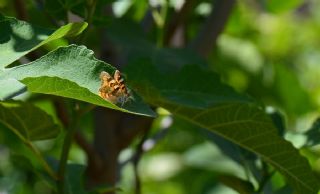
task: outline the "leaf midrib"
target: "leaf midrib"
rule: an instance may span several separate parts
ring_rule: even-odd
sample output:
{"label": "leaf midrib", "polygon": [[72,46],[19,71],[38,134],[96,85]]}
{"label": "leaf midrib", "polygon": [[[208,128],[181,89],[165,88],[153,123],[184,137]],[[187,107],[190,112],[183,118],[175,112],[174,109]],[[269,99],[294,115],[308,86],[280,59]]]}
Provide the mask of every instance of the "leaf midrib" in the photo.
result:
{"label": "leaf midrib", "polygon": [[[277,163],[273,162],[273,160],[267,156],[265,155],[263,155],[250,148],[251,147],[242,144],[237,141],[233,141],[235,140],[229,138],[229,137],[222,134],[217,131],[210,129],[211,132],[215,133],[220,136],[235,144],[240,146],[250,151],[263,158],[289,175],[290,175],[290,177],[294,178],[294,180],[300,183],[300,184],[306,186],[304,187],[308,189],[313,192],[315,191],[311,188],[313,187],[309,187],[309,185],[306,185],[305,182],[301,181],[300,180],[300,179],[285,168],[281,168],[283,167]],[[177,115],[186,120],[203,128],[208,129],[208,127],[203,125],[202,124],[189,119],[187,119],[189,118],[182,115],[178,114]]]}

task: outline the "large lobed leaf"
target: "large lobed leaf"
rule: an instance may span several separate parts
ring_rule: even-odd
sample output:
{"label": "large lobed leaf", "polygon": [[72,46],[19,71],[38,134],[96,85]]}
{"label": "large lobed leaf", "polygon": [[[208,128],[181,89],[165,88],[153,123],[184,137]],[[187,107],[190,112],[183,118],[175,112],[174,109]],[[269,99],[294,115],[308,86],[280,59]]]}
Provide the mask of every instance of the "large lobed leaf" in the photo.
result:
{"label": "large lobed leaf", "polygon": [[161,106],[167,109],[174,114],[183,118],[188,121],[208,130],[245,149],[256,154],[272,165],[287,178],[289,182],[295,189],[297,193],[307,193],[313,194],[318,192],[319,186],[317,179],[314,176],[306,159],[299,155],[298,151],[288,142],[277,135],[277,131],[274,126],[271,120],[260,107],[251,102],[249,98],[237,94],[230,88],[222,84],[216,74],[210,73],[196,66],[185,66],[178,72],[174,73],[166,72],[161,73],[147,61],[142,61],[137,64],[128,67],[128,79],[137,91],[150,103],[156,106]]}
{"label": "large lobed leaf", "polygon": [[21,57],[41,46],[51,41],[56,40],[63,37],[74,36],[79,34],[89,25],[85,22],[81,23],[70,23],[55,30],[51,30],[44,28],[39,27],[17,19],[0,15],[0,69],[5,67],[17,60]]}
{"label": "large lobed leaf", "polygon": [[142,101],[138,96],[134,94],[133,98],[122,106],[119,106],[103,99],[98,94],[100,84],[100,80],[99,76],[102,71],[106,71],[113,75],[115,68],[105,62],[95,59],[92,51],[83,46],[72,45],[67,47],[62,47],[52,52],[51,52],[37,60],[25,65],[22,65],[4,70],[0,76],[0,80],[6,80],[10,78],[13,78],[20,81],[27,86],[29,91],[37,93],[51,94],[54,95],[71,98],[114,109],[130,113],[150,116],[154,116],[154,112],[145,104]]}
{"label": "large lobed leaf", "polygon": [[4,126],[12,131],[24,142],[48,139],[56,137],[60,131],[58,125],[54,123],[50,115],[49,115],[42,110],[36,107],[31,104],[22,102],[14,101],[7,102],[0,102],[0,123]]}

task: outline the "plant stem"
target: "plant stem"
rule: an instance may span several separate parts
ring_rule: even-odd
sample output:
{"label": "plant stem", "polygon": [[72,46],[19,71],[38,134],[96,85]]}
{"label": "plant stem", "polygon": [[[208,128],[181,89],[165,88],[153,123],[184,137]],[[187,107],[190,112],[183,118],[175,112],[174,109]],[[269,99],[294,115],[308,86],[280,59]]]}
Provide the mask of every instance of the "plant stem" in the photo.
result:
{"label": "plant stem", "polygon": [[96,8],[97,0],[89,0],[88,2],[87,0],[88,7],[87,5],[88,12],[87,21],[88,23],[92,23],[94,13]]}
{"label": "plant stem", "polygon": [[157,38],[157,46],[161,48],[162,46],[163,48],[164,38],[164,27],[167,14],[168,5],[168,1],[165,1],[164,5],[160,9],[158,12],[157,8],[152,8],[152,13],[151,11],[154,20],[157,26]]}
{"label": "plant stem", "polygon": [[37,157],[43,166],[44,168],[47,172],[53,179],[58,180],[58,178],[56,174],[53,170],[48,164],[43,157],[37,148],[35,148],[31,142],[27,141],[25,143]]}
{"label": "plant stem", "polygon": [[67,133],[65,137],[61,154],[60,159],[58,170],[58,178],[57,185],[59,193],[60,194],[64,194],[65,192],[65,183],[64,185],[65,180],[66,170],[68,157],[69,153],[72,143],[73,137],[75,133],[77,126],[78,121],[78,117],[76,116],[75,116],[70,124],[70,125],[67,130]]}
{"label": "plant stem", "polygon": [[149,134],[150,129],[148,129],[144,134],[139,143],[136,149],[136,152],[134,156],[133,157],[133,165],[135,180],[135,194],[141,194],[141,180],[139,175],[138,166],[139,163],[144,151],[143,149],[143,145],[145,141],[146,141]]}
{"label": "plant stem", "polygon": [[269,173],[267,167],[268,167],[266,163],[263,163],[263,166],[264,174],[261,180],[260,182],[259,180],[259,186],[257,192],[260,193],[262,192],[265,186],[274,174],[277,171],[273,170],[270,172]]}

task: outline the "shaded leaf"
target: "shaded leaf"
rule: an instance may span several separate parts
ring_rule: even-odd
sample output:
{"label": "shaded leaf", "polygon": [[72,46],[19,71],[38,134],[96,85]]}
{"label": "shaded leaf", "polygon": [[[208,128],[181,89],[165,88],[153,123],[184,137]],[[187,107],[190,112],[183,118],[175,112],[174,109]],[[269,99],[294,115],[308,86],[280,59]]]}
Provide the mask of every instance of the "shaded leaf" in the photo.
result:
{"label": "shaded leaf", "polygon": [[285,185],[285,186],[281,188],[274,192],[276,193],[273,194],[292,194],[293,192],[292,188],[288,185]]}
{"label": "shaded leaf", "polygon": [[66,193],[75,194],[84,194],[88,193],[84,188],[84,183],[83,179],[84,177],[83,175],[86,167],[82,165],[73,164],[69,164],[67,167],[67,173],[65,179],[68,192]]}
{"label": "shaded leaf", "polygon": [[192,51],[187,49],[179,49],[163,48],[159,48],[161,49],[156,49],[153,56],[153,61],[156,67],[157,66],[161,71],[165,71],[169,72],[182,67],[187,64],[196,64],[205,67],[207,66],[206,62],[199,56]]}
{"label": "shaded leaf", "polygon": [[41,46],[51,41],[56,40],[63,37],[74,36],[79,34],[87,27],[87,23],[70,23],[55,30],[47,29],[32,25],[26,22],[18,20],[14,18],[10,17],[5,17],[0,15],[0,68],[5,67],[17,60],[21,57]]}
{"label": "shaded leaf", "polygon": [[237,191],[240,194],[250,194],[254,193],[254,188],[251,182],[243,180],[237,177],[228,175],[221,175],[219,178],[220,181],[226,185]]}
{"label": "shaded leaf", "polygon": [[[249,166],[249,162],[251,165],[251,161],[255,161],[257,159],[255,155],[250,152],[246,151],[248,150],[243,149],[218,135],[207,130],[206,129],[198,128],[198,132],[199,130],[205,137],[207,139],[218,146],[224,153],[226,155],[233,160],[240,164],[243,164],[243,159],[245,158]],[[251,170],[253,170],[252,167]]]}
{"label": "shaded leaf", "polygon": [[24,155],[16,153],[12,153],[10,156],[10,160],[17,170],[18,169],[25,171],[35,171],[35,169],[33,165],[29,159],[30,158],[28,158]]}
{"label": "shaded leaf", "polygon": [[305,146],[312,146],[316,145],[320,143],[320,118],[317,118],[312,125],[310,129],[306,132],[305,133],[305,134],[307,138],[307,143],[306,141]]}
{"label": "shaded leaf", "polygon": [[36,107],[31,104],[22,102],[14,101],[8,102],[0,102],[0,122],[5,126],[15,133],[23,142],[38,140],[43,140],[53,138],[57,136],[59,132],[59,127],[55,124],[50,116],[46,113],[40,109]]}
{"label": "shaded leaf", "polygon": [[250,98],[242,96],[236,93],[230,88],[222,84],[216,74],[203,70],[198,67],[187,66],[181,69],[179,73],[172,74],[168,73],[164,74],[159,73],[148,61],[138,61],[140,62],[129,66],[127,70],[128,74],[128,79],[131,83],[147,101],[156,106],[160,106],[165,108],[174,114],[186,120],[210,131],[243,148],[258,155],[264,160],[272,165],[285,176],[298,193],[317,193],[319,186],[317,179],[314,176],[306,159],[299,155],[299,152],[288,142],[278,136],[277,130],[274,126],[272,121],[260,107],[250,101]]}
{"label": "shaded leaf", "polygon": [[18,80],[27,86],[29,91],[39,93],[49,94],[76,99],[91,103],[97,105],[130,113],[151,116],[155,116],[155,114],[147,105],[142,102],[141,98],[133,93],[133,99],[127,102],[121,107],[103,99],[98,94],[101,82],[99,76],[102,71],[106,71],[113,75],[115,68],[105,62],[95,59],[92,51],[83,46],[72,45],[67,47],[62,47],[48,54],[33,62],[8,69],[0,76],[0,80],[3,79],[13,78]]}
{"label": "shaded leaf", "polygon": [[276,128],[278,129],[279,133],[280,136],[284,136],[285,130],[286,129],[285,122],[283,114],[282,115],[279,111],[275,111],[267,114],[271,117],[271,118]]}

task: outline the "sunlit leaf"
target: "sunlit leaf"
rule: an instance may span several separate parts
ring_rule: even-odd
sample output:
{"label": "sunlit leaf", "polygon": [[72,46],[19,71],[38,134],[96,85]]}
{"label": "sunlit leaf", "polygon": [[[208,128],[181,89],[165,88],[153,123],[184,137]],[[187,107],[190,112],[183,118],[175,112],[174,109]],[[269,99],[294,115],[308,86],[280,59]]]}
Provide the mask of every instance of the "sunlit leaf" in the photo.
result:
{"label": "sunlit leaf", "polygon": [[0,76],[0,80],[5,80],[9,78],[17,79],[27,86],[29,91],[37,93],[51,94],[54,95],[71,98],[114,109],[130,113],[151,116],[155,115],[153,111],[148,106],[142,102],[141,98],[133,93],[133,98],[124,104],[114,104],[101,98],[98,94],[101,82],[99,76],[102,71],[106,71],[113,75],[115,68],[105,62],[95,59],[92,51],[83,46],[72,45],[67,47],[62,47],[52,52],[33,62],[8,69]]}
{"label": "sunlit leaf", "polygon": [[87,27],[87,23],[70,23],[55,30],[47,29],[30,24],[26,22],[15,19],[16,18],[6,17],[0,15],[0,64],[0,69],[7,66],[21,57],[43,45],[51,41],[56,40],[63,37],[74,36],[79,34]]}

